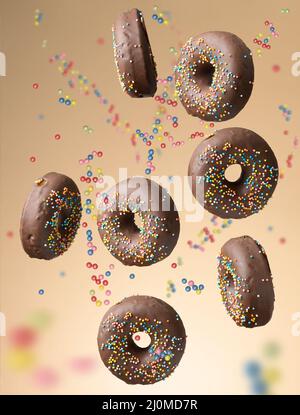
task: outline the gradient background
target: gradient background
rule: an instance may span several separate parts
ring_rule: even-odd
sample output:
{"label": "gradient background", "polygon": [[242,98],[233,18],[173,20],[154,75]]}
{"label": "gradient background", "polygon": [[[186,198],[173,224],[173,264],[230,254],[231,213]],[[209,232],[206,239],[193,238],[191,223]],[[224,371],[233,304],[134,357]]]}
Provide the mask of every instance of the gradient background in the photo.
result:
{"label": "gradient background", "polygon": [[[7,76],[0,79],[1,185],[1,250],[0,309],[6,316],[8,337],[0,337],[1,362],[0,389],[1,394],[63,393],[80,394],[190,394],[237,394],[250,392],[249,381],[243,372],[243,366],[250,358],[259,361],[263,368],[275,367],[280,377],[269,390],[273,393],[294,394],[300,393],[300,338],[292,335],[292,314],[300,311],[299,244],[299,155],[292,142],[299,132],[299,95],[300,79],[291,75],[291,53],[300,50],[299,35],[299,1],[258,1],[244,2],[232,0],[208,2],[190,1],[100,1],[93,0],[1,1],[0,49],[7,55]],[[99,249],[93,258],[87,258],[85,232],[82,228],[70,250],[60,258],[48,262],[30,259],[22,249],[18,233],[22,205],[35,179],[49,171],[57,171],[71,176],[84,192],[85,186],[78,179],[86,170],[77,162],[94,149],[104,151],[104,157],[92,165],[102,167],[105,174],[117,177],[119,167],[127,167],[130,174],[144,174],[147,149],[140,141],[135,148],[130,143],[131,130],[151,130],[156,104],[153,99],[133,100],[122,92],[116,75],[111,44],[111,25],[119,13],[131,7],[138,7],[143,11],[160,78],[171,74],[174,55],[168,50],[193,35],[209,30],[231,31],[241,37],[253,51],[255,67],[255,80],[253,93],[245,109],[232,120],[219,124],[218,128],[237,126],[253,129],[267,140],[276,154],[284,176],[268,206],[259,214],[236,222],[216,236],[216,242],[205,245],[205,252],[188,248],[187,240],[199,241],[197,235],[203,227],[211,224],[208,212],[200,224],[185,223],[182,215],[180,240],[171,256],[158,264],[140,269],[125,267],[114,259],[99,240],[94,222],[94,239]],[[146,294],[159,297],[170,303],[182,317],[188,335],[186,351],[179,366],[169,379],[152,386],[129,386],[117,379],[104,366],[98,356],[96,339],[99,323],[108,306],[97,307],[90,300],[89,290],[94,287],[85,264],[90,259],[98,262],[104,272],[112,262],[115,266],[110,282],[112,304],[132,294]],[[230,238],[248,233],[266,248],[273,274],[276,298],[273,319],[266,327],[249,330],[237,327],[226,314],[217,288],[216,257],[222,244]],[[122,133],[107,122],[107,108],[98,104],[95,97],[80,94],[78,88],[70,89],[65,78],[57,70],[57,63],[49,64],[49,57],[63,51],[76,67],[92,81],[116,108],[122,119],[130,121],[130,132]],[[31,315],[40,311],[48,313],[52,321],[46,329],[38,331],[38,339],[25,356],[12,345],[9,332],[26,325]],[[180,149],[168,147],[156,161],[156,175],[185,175],[191,154],[198,140],[187,141]],[[252,39],[260,32],[267,33],[264,24],[265,19],[272,21],[280,35],[278,39],[271,39],[272,49],[257,57]],[[172,112],[179,117],[180,125],[173,135],[187,139],[191,133],[202,128],[198,119],[188,116],[179,104]],[[194,293],[186,293],[180,281],[183,276],[205,285],[205,290],[198,296]],[[170,25],[160,25],[151,19],[154,5],[171,13]],[[281,350],[276,360],[264,356],[263,351],[267,342],[275,342]],[[78,102],[71,108],[57,102],[60,88]],[[35,380],[38,369],[52,373],[52,381],[42,383]],[[287,123],[278,108],[281,103],[293,110],[291,121]],[[166,297],[167,280],[172,280],[178,289],[170,298]],[[74,369],[73,359],[90,362],[85,370]],[[39,27],[34,26],[35,9],[43,11],[43,19]],[[286,157],[293,152],[293,168],[286,168]],[[170,265],[182,257],[183,265],[174,269]],[[83,132],[84,124],[93,127],[93,134]],[[280,65],[280,72],[274,73],[272,65]],[[33,154],[38,159],[34,164],[29,159]],[[282,7],[291,9],[289,13],[281,13]],[[52,137],[58,133],[63,137],[58,141]],[[141,161],[136,163],[136,153],[140,153]],[[132,271],[136,276],[133,281],[128,278]],[[33,89],[32,83],[39,83],[39,89]],[[98,38],[104,38],[104,44],[97,43]],[[37,294],[40,289],[46,290],[44,295]]]}

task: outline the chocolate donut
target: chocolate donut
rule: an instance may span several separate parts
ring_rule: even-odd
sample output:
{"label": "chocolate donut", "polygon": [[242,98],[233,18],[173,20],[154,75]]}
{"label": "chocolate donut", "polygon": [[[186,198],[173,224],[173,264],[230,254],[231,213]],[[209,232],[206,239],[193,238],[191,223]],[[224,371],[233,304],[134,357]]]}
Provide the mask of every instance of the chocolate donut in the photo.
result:
{"label": "chocolate donut", "polygon": [[217,31],[211,31],[189,39],[181,50],[179,61],[175,69],[176,88],[180,99],[187,112],[191,115],[207,121],[224,121],[235,117],[247,103],[252,91],[254,76],[254,68],[251,52],[241,39],[232,33]]}
{"label": "chocolate donut", "polygon": [[231,239],[223,245],[219,258],[218,273],[218,284],[221,291],[222,299],[228,313],[238,326],[242,326],[248,328],[252,328],[265,325],[270,321],[273,312],[275,299],[270,267],[266,254],[263,248],[259,243],[248,236],[243,236]]}
{"label": "chocolate donut", "polygon": [[[133,177],[119,183],[107,193],[102,194],[98,204],[99,211],[98,220],[98,228],[101,239],[112,255],[125,265],[147,266],[160,261],[169,256],[176,244],[179,236],[180,228],[179,216],[174,203],[168,192],[155,182],[142,177]],[[136,223],[139,219],[140,223]]]}
{"label": "chocolate donut", "polygon": [[132,10],[121,14],[113,26],[113,41],[114,57],[120,82],[123,90],[129,95],[136,98],[147,97],[153,97],[157,88],[157,75],[156,68],[143,17],[142,12],[137,9]]}
{"label": "chocolate donut", "polygon": [[[185,328],[179,316],[172,307],[160,299],[148,296],[131,296],[111,307],[104,316],[99,328],[98,343],[101,359],[105,365],[115,376],[129,384],[152,384],[165,379],[173,372],[178,365],[185,350],[186,338]],[[132,337],[138,333],[146,333],[151,339],[150,345],[146,347],[139,347]]]}
{"label": "chocolate donut", "polygon": [[[244,218],[260,211],[267,203],[276,188],[278,177],[278,165],[274,153],[265,140],[253,131],[241,128],[228,128],[219,130],[200,143],[193,153],[189,165],[188,173],[191,177],[192,191],[202,206],[214,215],[224,218]],[[232,182],[226,179],[225,172],[228,167],[237,164],[241,167],[241,174],[238,180]]]}
{"label": "chocolate donut", "polygon": [[35,258],[49,260],[61,255],[69,248],[75,237],[80,224],[81,214],[82,209],[81,204],[81,197],[78,188],[72,179],[62,174],[51,172],[34,181],[34,186],[28,197],[23,209],[20,226],[20,235],[23,247],[25,251],[30,257]]}

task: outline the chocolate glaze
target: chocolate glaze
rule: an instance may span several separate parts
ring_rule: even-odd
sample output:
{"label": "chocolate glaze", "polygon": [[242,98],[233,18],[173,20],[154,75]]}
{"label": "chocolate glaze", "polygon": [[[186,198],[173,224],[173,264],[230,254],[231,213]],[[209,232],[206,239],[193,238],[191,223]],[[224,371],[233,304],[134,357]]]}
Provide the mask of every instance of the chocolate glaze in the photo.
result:
{"label": "chocolate glaze", "polygon": [[[278,163],[272,150],[265,140],[253,131],[241,128],[225,128],[217,131],[199,144],[194,151],[189,164],[188,175],[192,177],[192,192],[201,204],[211,213],[223,218],[243,218],[256,213],[263,208],[271,197],[276,187],[278,179]],[[240,164],[242,171],[240,178],[234,183],[225,179],[225,171],[231,164]],[[200,186],[204,186],[204,195]],[[196,179],[202,175],[203,179]]]}
{"label": "chocolate glaze", "polygon": [[266,325],[270,320],[273,313],[275,297],[270,267],[265,251],[259,243],[248,236],[243,236],[231,239],[223,245],[219,259],[218,276],[219,286],[224,304],[228,313],[238,326],[243,326],[247,328],[251,328]]}
{"label": "chocolate glaze", "polygon": [[69,247],[73,241],[80,224],[81,214],[81,197],[77,186],[72,179],[62,174],[52,172],[46,174],[35,181],[33,188],[27,199],[23,209],[20,226],[20,235],[23,247],[25,251],[30,257],[35,258],[49,260],[54,258],[64,253]]}
{"label": "chocolate glaze", "polygon": [[[152,384],[164,379],[172,373],[179,363],[185,350],[186,338],[185,328],[179,316],[171,306],[158,298],[147,296],[132,296],[125,299],[111,307],[105,314],[99,327],[98,340],[99,350],[102,361],[115,376],[129,384]],[[144,330],[151,338],[151,344],[146,348],[140,348],[132,339],[133,334]]]}
{"label": "chocolate glaze", "polygon": [[235,117],[247,103],[252,91],[254,76],[254,68],[251,52],[241,39],[232,33],[219,31],[212,31],[190,38],[181,50],[179,61],[175,69],[176,86],[181,102],[189,114],[208,121],[224,121]]}
{"label": "chocolate glaze", "polygon": [[132,10],[121,14],[116,21],[113,27],[113,43],[114,55],[119,78],[123,90],[129,95],[137,98],[154,96],[157,86],[157,76],[156,67],[148,37],[142,12],[137,9]]}
{"label": "chocolate glaze", "polygon": [[[106,197],[100,201],[99,205],[98,228],[101,239],[112,255],[122,262],[125,265],[145,266],[153,264],[167,257],[173,250],[178,240],[180,229],[179,217],[174,202],[166,190],[153,181],[140,177],[133,177],[119,183],[108,192]],[[141,222],[139,228],[135,223],[137,217]]]}

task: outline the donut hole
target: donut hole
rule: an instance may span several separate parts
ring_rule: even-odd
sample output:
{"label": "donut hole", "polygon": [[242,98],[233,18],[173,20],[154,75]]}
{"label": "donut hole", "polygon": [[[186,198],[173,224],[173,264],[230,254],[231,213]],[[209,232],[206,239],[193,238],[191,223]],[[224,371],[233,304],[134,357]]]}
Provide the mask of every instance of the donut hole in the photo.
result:
{"label": "donut hole", "polygon": [[132,339],[135,345],[141,349],[145,349],[149,347],[151,343],[151,338],[149,334],[147,332],[141,331],[142,332],[137,332],[132,335]]}
{"label": "donut hole", "polygon": [[202,88],[206,88],[210,87],[212,83],[215,70],[214,66],[211,63],[207,62],[200,63],[202,62],[198,63],[197,64],[197,65],[194,76],[199,84],[200,84]]}
{"label": "donut hole", "polygon": [[120,230],[123,234],[128,235],[134,234],[139,232],[139,227],[136,225],[135,220],[135,216],[138,215],[131,212],[125,212],[127,213],[122,212],[122,213],[119,217],[119,224],[120,222],[119,228]]}
{"label": "donut hole", "polygon": [[134,215],[134,223],[136,227],[137,227],[139,231],[140,230],[144,227],[143,222],[143,220],[140,214],[136,213]]}
{"label": "donut hole", "polygon": [[242,175],[242,167],[239,165],[241,164],[232,164],[227,167],[224,174],[227,181],[231,183],[235,183],[239,181]]}

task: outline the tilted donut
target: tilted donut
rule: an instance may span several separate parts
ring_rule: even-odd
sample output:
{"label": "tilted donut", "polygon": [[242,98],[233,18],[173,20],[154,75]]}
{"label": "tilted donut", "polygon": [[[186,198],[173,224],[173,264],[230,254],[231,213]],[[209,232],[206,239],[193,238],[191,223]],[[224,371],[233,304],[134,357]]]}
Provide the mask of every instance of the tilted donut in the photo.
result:
{"label": "tilted donut", "polygon": [[[162,300],[148,296],[133,296],[127,298],[111,307],[104,316],[100,325],[98,336],[98,342],[101,359],[105,365],[115,376],[129,384],[152,384],[165,379],[171,374],[178,365],[185,350],[186,338],[185,328],[179,316],[173,308]],[[143,348],[138,346],[133,339],[134,334],[144,332],[151,338],[150,346]]]}
{"label": "tilted donut", "polygon": [[69,248],[75,237],[80,224],[81,214],[82,209],[81,204],[81,197],[77,186],[72,179],[62,174],[52,172],[46,174],[34,182],[34,186],[28,197],[23,209],[20,226],[20,235],[24,250],[30,257],[35,258],[49,260],[63,254]]}
{"label": "tilted donut", "polygon": [[217,31],[211,31],[189,39],[182,49],[178,64],[175,68],[176,87],[180,99],[187,112],[191,115],[209,121],[224,121],[235,117],[247,103],[252,91],[254,76],[254,68],[251,52],[241,39],[232,33]]}
{"label": "tilted donut", "polygon": [[113,45],[115,61],[120,82],[123,90],[129,95],[137,98],[154,96],[157,88],[157,76],[156,67],[153,56],[142,13],[137,8],[121,14],[116,21],[113,27]]}
{"label": "tilted donut", "polygon": [[223,245],[219,258],[218,273],[218,284],[221,291],[222,299],[228,313],[238,326],[243,326],[247,328],[251,328],[266,325],[271,319],[274,307],[275,296],[269,263],[265,252],[263,248],[259,243],[248,236],[244,236],[231,239]]}
{"label": "tilted donut", "polygon": [[[140,177],[133,177],[119,183],[115,186],[107,193],[102,194],[98,206],[99,210],[98,221],[98,228],[101,239],[111,254],[125,265],[147,266],[160,261],[169,256],[176,244],[179,236],[180,228],[179,217],[174,202],[165,189],[153,181]],[[138,220],[141,222],[137,225],[135,221]]]}
{"label": "tilted donut", "polygon": [[[225,128],[217,131],[199,144],[193,153],[189,164],[188,175],[191,176],[192,192],[202,206],[211,213],[223,218],[244,218],[258,212],[265,206],[275,190],[278,179],[278,166],[276,158],[272,150],[265,140],[253,131],[241,128]],[[228,167],[235,164],[241,165],[241,177],[235,182],[228,181],[225,176],[225,172]]]}

